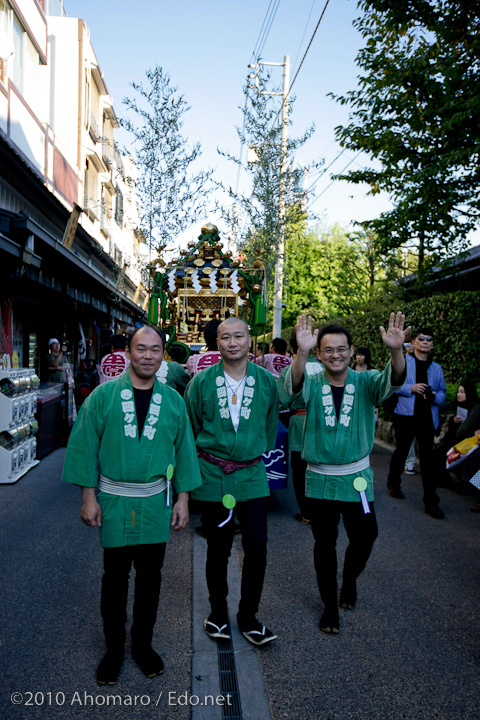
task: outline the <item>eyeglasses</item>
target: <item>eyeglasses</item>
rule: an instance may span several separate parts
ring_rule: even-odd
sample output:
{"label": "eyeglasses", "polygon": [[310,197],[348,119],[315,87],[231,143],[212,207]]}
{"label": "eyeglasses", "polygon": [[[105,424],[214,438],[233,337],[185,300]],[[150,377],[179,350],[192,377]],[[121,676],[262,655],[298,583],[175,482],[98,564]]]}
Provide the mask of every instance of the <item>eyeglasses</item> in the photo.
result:
{"label": "eyeglasses", "polygon": [[326,356],[330,356],[337,353],[341,355],[343,355],[347,354],[350,350],[350,348],[346,346],[341,346],[337,348],[332,348],[328,347],[322,350],[319,351]]}
{"label": "eyeglasses", "polygon": [[433,339],[433,337],[429,336],[418,336],[418,338],[416,338],[420,341],[424,341],[431,342]]}

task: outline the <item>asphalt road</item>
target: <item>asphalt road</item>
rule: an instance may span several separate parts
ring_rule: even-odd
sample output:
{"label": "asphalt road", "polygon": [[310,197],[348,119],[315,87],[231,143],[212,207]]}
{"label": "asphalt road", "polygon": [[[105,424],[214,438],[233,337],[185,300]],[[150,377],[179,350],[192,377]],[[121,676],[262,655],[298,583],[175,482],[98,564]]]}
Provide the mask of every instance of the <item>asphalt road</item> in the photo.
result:
{"label": "asphalt road", "polygon": [[[367,569],[359,582],[359,600],[354,611],[341,611],[341,634],[327,636],[317,629],[321,608],[313,570],[311,531],[294,520],[296,509],[291,489],[274,492],[269,515],[269,560],[259,618],[278,634],[278,640],[260,651],[252,647],[236,632],[233,638],[244,720],[478,720],[480,653],[478,620],[480,516],[468,510],[475,497],[439,490],[446,520],[436,521],[423,513],[421,485],[418,476],[404,478],[405,501],[390,499],[385,487],[390,451],[376,445],[372,458],[376,480],[376,509],[380,533]],[[116,688],[100,688],[95,681],[95,667],[103,653],[102,629],[98,613],[102,556],[96,531],[88,529],[79,521],[80,491],[60,481],[64,450],[56,450],[14,485],[0,485],[0,524],[2,597],[0,607],[1,719],[109,718],[216,719],[220,709],[201,709],[192,704],[192,689],[203,683],[204,692],[216,692],[216,644],[198,632],[206,600],[203,572],[204,541],[192,532],[199,518],[194,513],[189,529],[174,534],[167,550],[155,645],[165,661],[165,674],[152,680],[145,679],[128,655]],[[232,563],[232,621],[241,549],[238,537]],[[339,539],[340,571],[346,540],[342,527]]]}

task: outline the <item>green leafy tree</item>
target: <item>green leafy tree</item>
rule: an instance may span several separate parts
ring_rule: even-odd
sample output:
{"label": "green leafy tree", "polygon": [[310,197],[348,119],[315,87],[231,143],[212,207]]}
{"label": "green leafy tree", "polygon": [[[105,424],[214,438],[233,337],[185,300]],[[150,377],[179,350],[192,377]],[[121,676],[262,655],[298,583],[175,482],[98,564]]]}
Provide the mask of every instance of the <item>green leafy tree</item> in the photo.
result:
{"label": "green leafy tree", "polygon": [[446,261],[467,246],[467,234],[478,225],[480,217],[480,97],[478,90],[480,79],[480,7],[478,3],[458,0],[362,0],[357,4],[364,14],[354,22],[367,43],[356,58],[361,71],[359,89],[334,98],[352,108],[349,125],[336,128],[336,135],[342,147],[368,153],[374,162],[368,169],[351,171],[340,177],[353,183],[369,183],[372,195],[384,190],[389,194],[394,207],[373,220],[363,223],[364,228],[375,233],[379,247],[385,250],[405,246],[416,249],[420,283],[431,265]]}
{"label": "green leafy tree", "polygon": [[192,167],[201,155],[200,143],[195,143],[191,149],[182,134],[183,118],[189,108],[184,98],[171,83],[170,76],[160,66],[146,71],[147,83],[131,83],[136,95],[123,101],[130,115],[122,119],[121,124],[133,137],[133,158],[138,170],[137,189],[142,230],[151,248],[161,248],[204,215],[210,190],[209,183],[211,171],[194,172]]}
{"label": "green leafy tree", "polygon": [[298,211],[289,211],[287,226],[287,247],[285,273],[285,298],[286,306],[284,317],[286,324],[294,325],[299,314],[303,313],[311,315],[317,321],[366,309],[371,301],[386,294],[395,297],[403,292],[394,282],[398,272],[391,258],[378,255],[373,238],[366,232],[349,233],[337,225],[327,230],[314,232],[308,230],[305,215]]}

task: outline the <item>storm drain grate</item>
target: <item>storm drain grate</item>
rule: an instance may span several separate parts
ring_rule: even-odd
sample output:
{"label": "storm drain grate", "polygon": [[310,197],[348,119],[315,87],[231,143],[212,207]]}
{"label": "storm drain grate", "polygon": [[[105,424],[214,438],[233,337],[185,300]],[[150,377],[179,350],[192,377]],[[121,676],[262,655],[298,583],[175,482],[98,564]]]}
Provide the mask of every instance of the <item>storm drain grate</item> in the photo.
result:
{"label": "storm drain grate", "polygon": [[242,715],[240,699],[240,695],[233,648],[231,639],[219,639],[217,642],[217,651],[220,685],[220,690],[222,695],[227,696],[225,703],[222,707],[222,717],[229,720],[242,720]]}

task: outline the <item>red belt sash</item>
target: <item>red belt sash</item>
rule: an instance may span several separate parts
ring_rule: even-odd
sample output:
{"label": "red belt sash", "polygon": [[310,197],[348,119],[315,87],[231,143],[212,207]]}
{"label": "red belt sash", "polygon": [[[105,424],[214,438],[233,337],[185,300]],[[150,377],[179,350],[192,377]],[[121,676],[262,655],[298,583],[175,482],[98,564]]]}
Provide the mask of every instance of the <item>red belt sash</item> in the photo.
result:
{"label": "red belt sash", "polygon": [[262,458],[261,456],[249,461],[233,461],[220,458],[202,450],[197,449],[197,456],[205,461],[222,468],[225,474],[231,474],[237,470],[253,466],[259,463]]}

